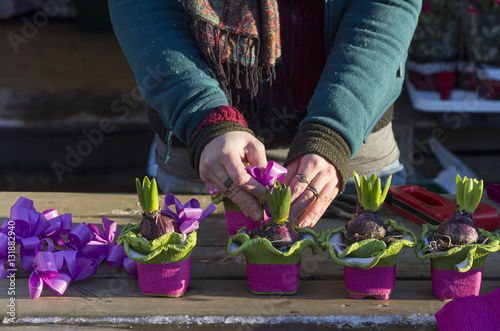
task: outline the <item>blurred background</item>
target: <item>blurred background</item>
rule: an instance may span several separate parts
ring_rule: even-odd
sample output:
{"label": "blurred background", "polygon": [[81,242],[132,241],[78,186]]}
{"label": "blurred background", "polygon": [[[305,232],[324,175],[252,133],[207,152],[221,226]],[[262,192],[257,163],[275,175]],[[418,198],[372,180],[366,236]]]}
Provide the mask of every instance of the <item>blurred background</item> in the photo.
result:
{"label": "blurred background", "polygon": [[[139,95],[133,74],[114,36],[105,0],[0,0],[0,186],[0,191],[134,192],[134,178],[145,176],[150,146],[153,138],[146,119],[147,106]],[[436,0],[425,1],[406,65],[406,83],[402,94],[396,104],[394,127],[402,155],[401,159],[408,169],[409,181],[439,192],[449,192],[446,182],[458,172],[484,179],[486,183],[500,183],[500,37],[500,5],[498,1]]]}
{"label": "blurred background", "polygon": [[45,1],[17,0],[0,0],[0,90],[0,190],[8,191],[135,192],[135,177],[144,177],[149,150],[153,137],[146,120],[147,107],[137,90],[133,74],[113,34],[106,0],[50,0]]}

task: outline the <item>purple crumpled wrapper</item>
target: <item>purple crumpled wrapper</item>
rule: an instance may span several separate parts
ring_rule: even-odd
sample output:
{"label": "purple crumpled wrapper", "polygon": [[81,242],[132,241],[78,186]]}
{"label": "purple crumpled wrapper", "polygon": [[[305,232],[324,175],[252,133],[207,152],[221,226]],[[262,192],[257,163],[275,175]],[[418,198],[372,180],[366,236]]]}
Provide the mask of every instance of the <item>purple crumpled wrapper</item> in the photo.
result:
{"label": "purple crumpled wrapper", "polygon": [[500,288],[485,295],[477,296],[472,295],[467,297],[457,298],[449,302],[440,310],[436,312],[435,317],[440,331],[462,331],[473,330],[491,331],[500,330]]}
{"label": "purple crumpled wrapper", "polygon": [[489,199],[495,202],[500,203],[500,184],[495,184],[491,183],[493,184],[488,184],[486,188],[486,192]]}

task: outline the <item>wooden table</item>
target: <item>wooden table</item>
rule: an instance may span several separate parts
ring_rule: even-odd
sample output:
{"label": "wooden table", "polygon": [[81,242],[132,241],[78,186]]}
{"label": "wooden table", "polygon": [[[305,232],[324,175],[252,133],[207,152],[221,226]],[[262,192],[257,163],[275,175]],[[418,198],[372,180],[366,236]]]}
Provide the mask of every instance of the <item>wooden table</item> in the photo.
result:
{"label": "wooden table", "polygon": [[[201,224],[198,235],[198,243],[193,252],[191,283],[185,295],[180,298],[163,298],[142,296],[139,290],[137,279],[133,279],[120,267],[111,267],[103,263],[99,266],[98,272],[87,281],[72,282],[62,297],[45,289],[39,299],[29,299],[28,282],[29,273],[23,271],[19,259],[15,287],[16,317],[19,323],[3,326],[31,329],[51,329],[71,325],[83,328],[102,327],[112,329],[130,328],[147,329],[213,329],[223,327],[236,330],[275,329],[340,329],[348,326],[363,330],[382,328],[390,330],[401,330],[410,326],[422,330],[437,330],[434,315],[446,303],[435,298],[432,293],[429,262],[417,259],[412,248],[404,248],[398,256],[397,279],[391,299],[383,301],[369,298],[358,300],[349,298],[344,288],[343,267],[335,263],[328,252],[320,251],[318,255],[313,255],[307,249],[302,258],[301,269],[301,284],[297,293],[291,296],[265,295],[253,295],[248,289],[245,271],[245,260],[243,255],[233,257],[228,254],[226,246],[228,238],[222,204],[218,205],[216,211]],[[135,195],[131,194],[34,193],[30,192],[0,192],[0,221],[9,218],[10,208],[21,195],[33,200],[37,211],[55,208],[59,214],[72,213],[73,224],[83,222],[101,225],[101,214],[118,223],[120,230],[125,224],[140,221],[140,209]],[[486,294],[500,287],[500,253],[494,253],[489,256],[484,270],[481,294]],[[407,220],[387,208],[383,208],[380,215],[385,219],[390,218],[402,223],[419,237],[421,226]],[[322,219],[313,229],[317,231],[344,226],[347,219]],[[6,290],[9,286],[9,280],[0,280],[0,305],[7,314],[6,306],[11,297]],[[209,196],[197,196],[203,208],[209,204]],[[500,205],[486,199],[485,201],[500,210]],[[191,197],[177,196],[183,203]]]}

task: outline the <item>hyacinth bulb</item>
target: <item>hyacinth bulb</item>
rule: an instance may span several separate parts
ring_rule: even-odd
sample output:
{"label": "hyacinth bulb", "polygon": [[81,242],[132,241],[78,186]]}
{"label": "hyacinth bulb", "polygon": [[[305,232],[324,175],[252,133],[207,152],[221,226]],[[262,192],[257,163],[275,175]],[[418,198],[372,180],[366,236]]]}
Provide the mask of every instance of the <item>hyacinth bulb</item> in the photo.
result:
{"label": "hyacinth bulb", "polygon": [[437,230],[437,234],[443,237],[443,241],[449,240],[451,245],[464,245],[476,243],[479,238],[479,230],[473,220],[473,214],[480,202],[483,190],[483,180],[479,181],[477,179],[464,177],[463,179],[457,174],[456,181],[456,190],[457,204],[458,208],[454,215],[450,218],[441,223]]}
{"label": "hyacinth bulb", "polygon": [[346,234],[345,243],[349,245],[355,242],[367,239],[375,239],[382,240],[386,236],[387,228],[383,221],[379,216],[379,211],[387,195],[391,182],[392,176],[388,177],[383,190],[381,180],[374,173],[368,180],[365,175],[360,176],[354,171],[353,176],[359,202],[357,206],[356,215],[346,224]]}
{"label": "hyacinth bulb", "polygon": [[157,184],[155,179],[151,180],[151,182],[147,176],[143,179],[142,185],[138,178],[136,178],[136,188],[139,202],[143,211],[143,218],[140,223],[139,234],[140,235],[150,241],[158,238],[168,233],[175,232],[180,232],[177,222],[170,217],[161,213],[158,201],[158,191]]}
{"label": "hyacinth bulb", "polygon": [[168,233],[176,232],[180,233],[178,225],[176,221],[170,217],[159,212],[157,212],[150,216],[144,217],[141,221],[139,230],[139,234],[146,239],[150,241],[154,240]]}
{"label": "hyacinth bulb", "polygon": [[383,221],[379,216],[378,212],[365,212],[362,207],[358,205],[356,214],[354,218],[350,220],[346,226],[346,238],[345,242],[349,245],[355,242],[367,239],[375,239],[382,240],[386,235],[387,230],[386,226]]}

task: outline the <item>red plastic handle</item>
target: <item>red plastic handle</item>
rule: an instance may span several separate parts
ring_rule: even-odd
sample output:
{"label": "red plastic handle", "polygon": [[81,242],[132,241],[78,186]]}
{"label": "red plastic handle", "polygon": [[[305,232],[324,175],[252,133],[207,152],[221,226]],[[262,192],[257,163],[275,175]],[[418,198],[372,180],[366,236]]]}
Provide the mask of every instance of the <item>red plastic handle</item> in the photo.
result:
{"label": "red plastic handle", "polygon": [[[402,185],[398,186],[394,186],[389,189],[389,193],[405,204],[416,209],[438,221],[441,222],[451,217],[457,209],[456,203],[437,193],[429,191],[423,187],[419,187],[416,185]],[[477,226],[486,230],[492,230],[497,228],[500,222],[500,218],[497,210],[491,206],[481,202],[473,215],[473,218]]]}
{"label": "red plastic handle", "polygon": [[403,185],[401,186],[394,186],[390,188],[389,193],[391,194],[401,201],[410,206],[441,222],[452,216],[456,209],[456,203],[453,202],[441,195],[430,191],[422,187],[418,187],[417,185]]}

